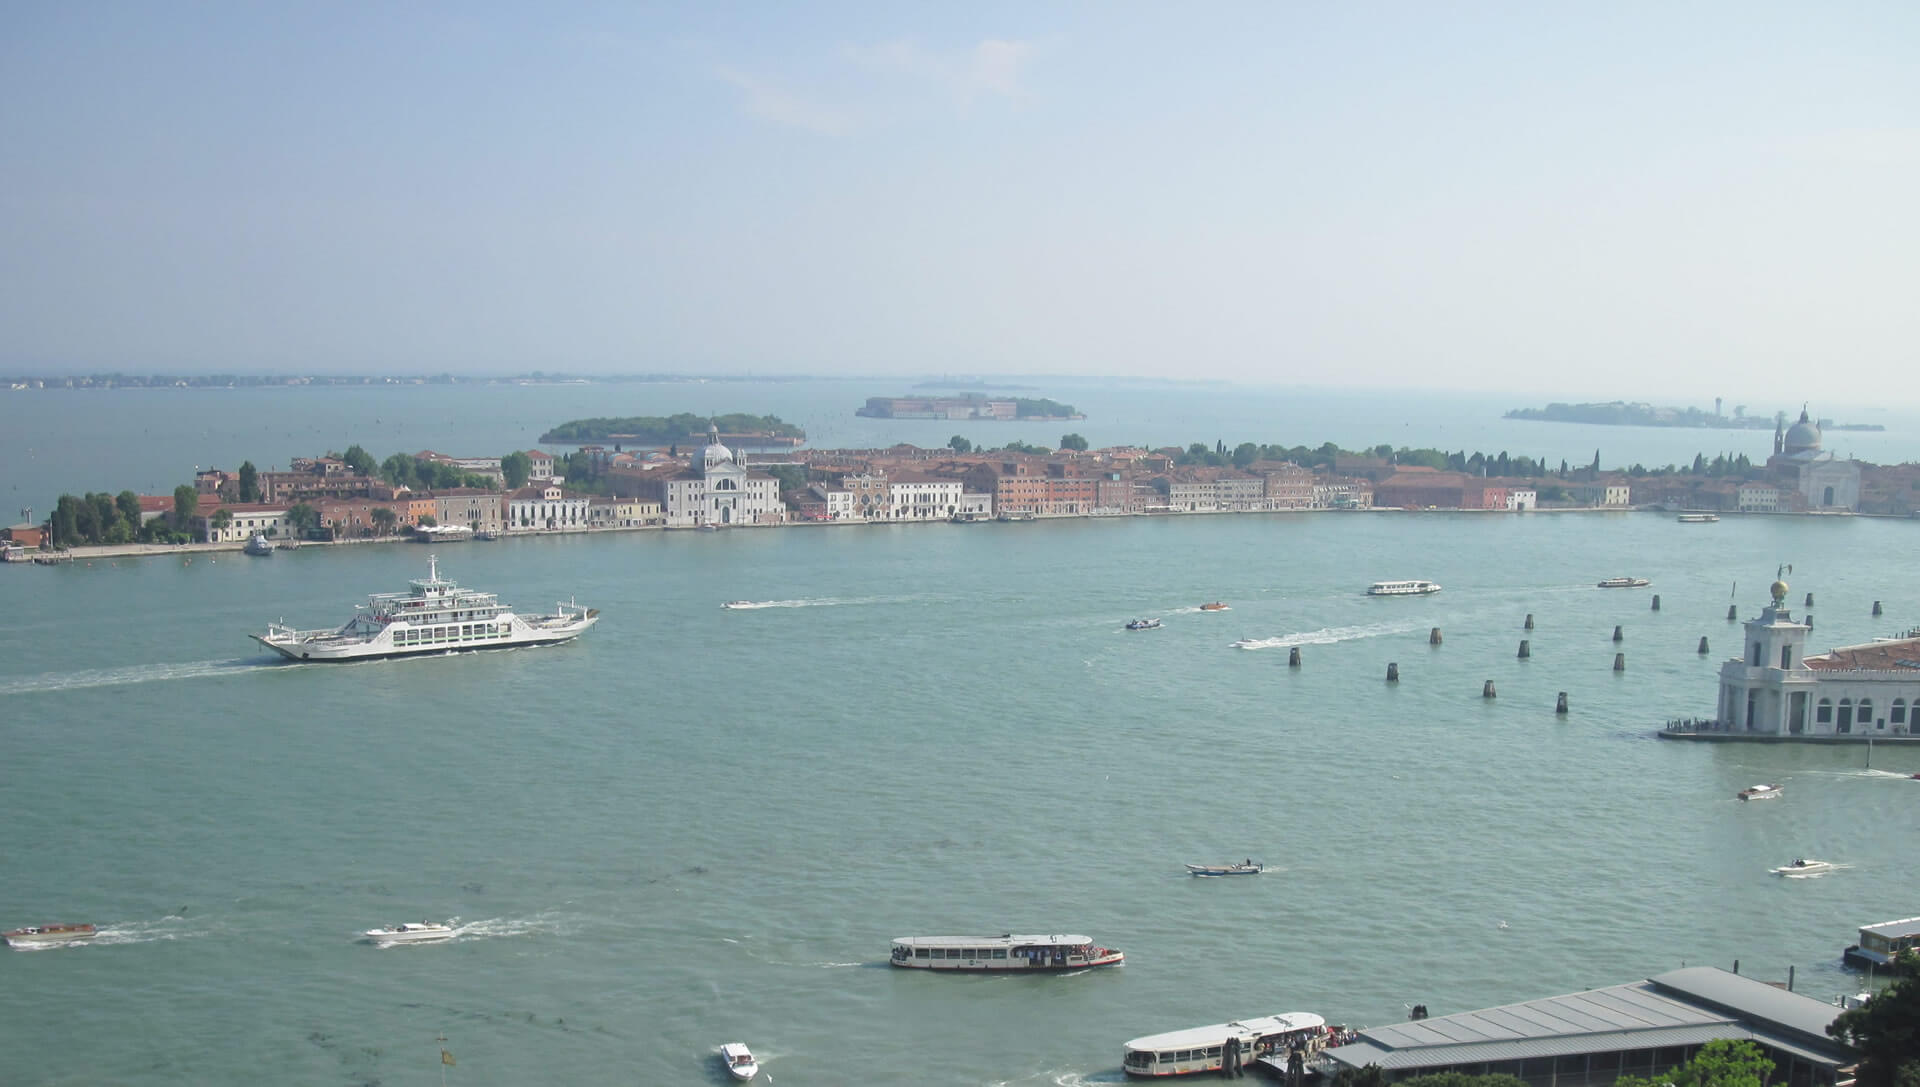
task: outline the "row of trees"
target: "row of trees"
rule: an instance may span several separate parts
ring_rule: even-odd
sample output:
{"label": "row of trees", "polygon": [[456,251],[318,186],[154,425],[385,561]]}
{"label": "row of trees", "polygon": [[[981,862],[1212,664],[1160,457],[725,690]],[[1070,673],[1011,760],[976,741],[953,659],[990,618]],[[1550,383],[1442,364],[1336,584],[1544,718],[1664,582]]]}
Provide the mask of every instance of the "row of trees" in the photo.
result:
{"label": "row of trees", "polygon": [[105,493],[89,493],[81,497],[61,495],[48,522],[50,544],[56,548],[87,544],[121,544],[137,542],[172,542],[173,531],[168,524],[158,520],[143,524],[139,496],[129,489],[115,496]]}

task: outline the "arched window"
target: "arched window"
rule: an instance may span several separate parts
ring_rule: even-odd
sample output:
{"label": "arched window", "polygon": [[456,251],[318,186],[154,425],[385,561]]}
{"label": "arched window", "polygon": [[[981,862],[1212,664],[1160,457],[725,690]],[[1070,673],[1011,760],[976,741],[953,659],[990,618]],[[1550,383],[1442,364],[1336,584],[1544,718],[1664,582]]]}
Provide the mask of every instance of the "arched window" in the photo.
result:
{"label": "arched window", "polygon": [[1856,718],[1863,726],[1871,724],[1874,720],[1873,711],[1873,705],[1870,699],[1863,698],[1858,704],[1856,712]]}
{"label": "arched window", "polygon": [[1889,722],[1898,725],[1906,723],[1906,701],[1902,698],[1895,698],[1890,709]]}
{"label": "arched window", "polygon": [[1816,723],[1831,723],[1833,719],[1833,706],[1831,700],[1823,697],[1818,701],[1816,711]]}

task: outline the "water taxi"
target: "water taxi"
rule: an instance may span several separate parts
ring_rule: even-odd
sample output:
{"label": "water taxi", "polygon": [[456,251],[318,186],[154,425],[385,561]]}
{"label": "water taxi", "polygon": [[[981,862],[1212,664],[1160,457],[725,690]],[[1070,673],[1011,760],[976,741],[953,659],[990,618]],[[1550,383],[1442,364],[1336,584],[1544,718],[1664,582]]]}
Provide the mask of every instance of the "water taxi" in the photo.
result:
{"label": "water taxi", "polygon": [[1229,606],[1223,602],[1216,601],[1203,604],[1199,606],[1199,611],[1221,611],[1230,610]]}
{"label": "water taxi", "polygon": [[1159,629],[1162,625],[1161,620],[1157,618],[1137,618],[1126,623],[1126,629],[1132,631]]}
{"label": "water taxi", "polygon": [[1808,876],[1822,874],[1836,870],[1839,865],[1829,862],[1806,858],[1797,858],[1788,864],[1770,870],[1770,874],[1785,876]]}
{"label": "water taxi", "polygon": [[1620,588],[1643,587],[1650,585],[1650,579],[1632,577],[1614,577],[1597,582],[1597,588]]}
{"label": "water taxi", "polygon": [[1129,1076],[1158,1077],[1210,1072],[1237,1072],[1262,1057],[1283,1056],[1296,1047],[1304,1050],[1303,1056],[1310,1060],[1324,1044],[1327,1032],[1324,1017],[1310,1013],[1294,1012],[1179,1030],[1142,1037],[1126,1042],[1123,1069]]}
{"label": "water taxi", "polygon": [[1756,784],[1736,793],[1736,797],[1744,801],[1778,798],[1783,795],[1783,786],[1778,784]]}
{"label": "water taxi", "polygon": [[1442,588],[1438,583],[1424,580],[1375,581],[1367,590],[1367,595],[1378,596],[1405,595],[1421,595],[1439,592]]}
{"label": "water taxi", "polygon": [[250,635],[264,646],[293,660],[341,661],[414,656],[460,651],[558,644],[578,637],[597,622],[598,610],[563,602],[552,615],[519,615],[500,603],[495,595],[462,588],[437,574],[437,558],[430,557],[428,578],[411,580],[409,592],[373,594],[346,625],[334,630],[297,630],[282,623],[271,624],[265,634]]}
{"label": "water taxi", "polygon": [[1071,970],[1121,964],[1125,958],[1122,952],[1096,945],[1085,935],[1024,935],[1008,933],[997,936],[965,937],[903,937],[892,940],[890,961],[893,966],[944,971],[1032,971]]}
{"label": "water taxi", "polygon": [[363,935],[376,943],[419,942],[452,938],[457,932],[451,924],[423,921],[416,923],[402,923],[392,926],[367,930]]}
{"label": "water taxi", "polygon": [[97,927],[90,923],[59,923],[57,924],[31,925],[5,932],[4,939],[9,946],[19,947],[32,946],[45,946],[68,943],[92,938],[97,935]]}
{"label": "water taxi", "polygon": [[449,524],[434,524],[413,526],[412,537],[415,542],[427,543],[456,542],[470,540],[476,536],[474,530],[467,525]]}
{"label": "water taxi", "polygon": [[745,1043],[731,1042],[720,1046],[720,1057],[729,1075],[736,1080],[744,1082],[754,1079],[759,1070],[757,1061]]}

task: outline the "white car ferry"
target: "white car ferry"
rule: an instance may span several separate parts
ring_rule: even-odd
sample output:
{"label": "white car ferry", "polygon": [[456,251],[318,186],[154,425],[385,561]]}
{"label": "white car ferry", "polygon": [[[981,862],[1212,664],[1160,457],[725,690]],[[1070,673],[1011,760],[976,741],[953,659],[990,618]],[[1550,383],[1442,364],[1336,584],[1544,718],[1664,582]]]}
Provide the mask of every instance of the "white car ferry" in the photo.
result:
{"label": "white car ferry", "polygon": [[1034,935],[1004,934],[997,936],[961,937],[905,937],[892,940],[891,964],[897,967],[952,971],[1027,971],[1068,970],[1121,964],[1124,953],[1096,945],[1085,935]]}
{"label": "white car ferry", "polygon": [[1438,583],[1425,580],[1376,581],[1367,589],[1367,594],[1375,596],[1400,595],[1419,595],[1435,593],[1442,590]]}
{"label": "white car ferry", "polygon": [[459,588],[453,581],[438,577],[436,557],[430,557],[428,578],[411,580],[409,592],[373,594],[350,621],[336,630],[297,630],[280,622],[269,626],[267,633],[251,635],[263,645],[293,660],[340,661],[412,656],[459,651],[557,644],[579,636],[596,623],[599,611],[564,602],[550,615],[519,615],[500,603],[494,594]]}
{"label": "white car ferry", "polygon": [[1327,1032],[1324,1017],[1310,1013],[1294,1012],[1161,1033],[1125,1042],[1124,1070],[1128,1075],[1144,1077],[1173,1076],[1208,1072],[1237,1071],[1265,1056],[1285,1057],[1292,1048],[1301,1047],[1309,1063],[1324,1044]]}

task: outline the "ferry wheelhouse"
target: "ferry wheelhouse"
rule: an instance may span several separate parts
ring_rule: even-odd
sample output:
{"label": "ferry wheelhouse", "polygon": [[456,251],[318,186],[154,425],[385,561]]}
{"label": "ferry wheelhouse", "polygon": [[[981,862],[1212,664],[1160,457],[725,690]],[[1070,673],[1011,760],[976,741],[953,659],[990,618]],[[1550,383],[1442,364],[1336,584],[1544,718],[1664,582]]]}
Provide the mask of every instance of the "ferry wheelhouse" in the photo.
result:
{"label": "ferry wheelhouse", "polygon": [[1418,595],[1434,593],[1441,591],[1441,586],[1437,583],[1425,580],[1376,581],[1367,589],[1367,594],[1375,596],[1402,595]]}
{"label": "ferry wheelhouse", "polygon": [[337,661],[412,656],[471,650],[557,644],[574,639],[597,622],[598,610],[567,603],[558,604],[554,614],[520,615],[498,601],[496,595],[463,588],[437,574],[437,557],[430,557],[428,578],[411,580],[409,592],[373,594],[349,622],[335,630],[299,631],[280,622],[269,626],[267,633],[251,635],[264,646],[294,660]]}
{"label": "ferry wheelhouse", "polygon": [[1122,964],[1124,953],[1096,945],[1085,935],[1036,935],[1004,934],[997,936],[965,937],[905,937],[892,940],[891,964],[897,967],[952,971],[1013,971],[1068,970]]}
{"label": "ferry wheelhouse", "polygon": [[1239,1070],[1246,1065],[1265,1057],[1285,1058],[1293,1048],[1303,1049],[1303,1058],[1310,1063],[1324,1044],[1327,1033],[1324,1017],[1310,1013],[1290,1012],[1168,1032],[1137,1038],[1125,1043],[1124,1072],[1137,1077],[1158,1077]]}

